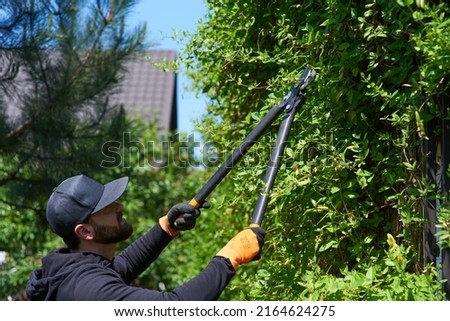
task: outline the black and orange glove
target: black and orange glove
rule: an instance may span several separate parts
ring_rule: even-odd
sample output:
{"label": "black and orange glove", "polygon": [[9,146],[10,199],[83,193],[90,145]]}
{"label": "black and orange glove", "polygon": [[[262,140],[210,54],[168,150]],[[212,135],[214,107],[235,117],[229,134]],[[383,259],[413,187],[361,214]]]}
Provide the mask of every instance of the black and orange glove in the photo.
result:
{"label": "black and orange glove", "polygon": [[263,246],[264,242],[265,234],[265,230],[261,228],[257,227],[252,227],[241,231],[227,243],[227,245],[220,250],[216,255],[229,259],[235,271],[239,265],[247,263],[251,261],[260,259],[261,250]]}
{"label": "black and orange glove", "polygon": [[211,207],[209,203],[205,201],[198,209],[186,202],[180,203],[175,205],[169,210],[167,214],[159,219],[159,223],[163,230],[168,234],[173,237],[177,235],[179,231],[185,230],[189,230],[194,228],[196,223],[196,219],[200,216],[201,213],[200,208],[207,208]]}

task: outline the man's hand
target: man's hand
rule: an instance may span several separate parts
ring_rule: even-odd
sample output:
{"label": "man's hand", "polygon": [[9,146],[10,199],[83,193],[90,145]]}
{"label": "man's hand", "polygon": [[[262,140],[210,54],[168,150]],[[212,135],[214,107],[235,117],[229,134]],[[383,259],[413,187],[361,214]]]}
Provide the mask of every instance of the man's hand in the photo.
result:
{"label": "man's hand", "polygon": [[195,228],[196,220],[201,214],[200,208],[204,208],[206,209],[210,207],[209,203],[205,201],[198,209],[191,205],[187,202],[180,203],[172,207],[166,215],[160,218],[159,222],[164,231],[171,236],[176,236],[179,231],[184,230],[189,230]]}
{"label": "man's hand", "polygon": [[229,259],[235,270],[236,270],[238,266],[260,258],[261,250],[264,243],[265,234],[265,230],[261,228],[257,227],[252,227],[244,230],[240,232],[233,238],[228,242],[226,246],[219,251],[215,256],[221,256]]}

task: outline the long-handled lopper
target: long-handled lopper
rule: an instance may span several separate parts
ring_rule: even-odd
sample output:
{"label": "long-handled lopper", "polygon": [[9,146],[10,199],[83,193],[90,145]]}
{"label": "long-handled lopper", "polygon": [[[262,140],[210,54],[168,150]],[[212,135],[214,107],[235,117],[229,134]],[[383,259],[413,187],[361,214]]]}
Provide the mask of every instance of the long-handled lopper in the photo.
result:
{"label": "long-handled lopper", "polygon": [[197,208],[202,204],[219,183],[220,183],[236,164],[248,151],[256,142],[266,130],[277,118],[285,110],[285,114],[279,128],[277,139],[273,148],[268,166],[264,179],[265,186],[258,199],[250,222],[250,226],[260,226],[262,222],[269,200],[269,193],[273,186],[284,150],[289,133],[296,113],[300,106],[305,103],[304,92],[306,88],[315,78],[316,72],[310,68],[306,68],[301,75],[296,84],[287,95],[285,95],[279,103],[272,108],[269,112],[249,134],[237,149],[233,152],[189,203]]}

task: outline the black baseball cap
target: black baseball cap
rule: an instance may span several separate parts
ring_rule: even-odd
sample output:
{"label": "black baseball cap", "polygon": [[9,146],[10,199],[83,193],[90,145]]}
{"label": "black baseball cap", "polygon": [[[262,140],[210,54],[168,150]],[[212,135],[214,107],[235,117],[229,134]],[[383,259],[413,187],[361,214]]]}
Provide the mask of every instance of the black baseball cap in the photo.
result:
{"label": "black baseball cap", "polygon": [[46,216],[48,222],[53,232],[62,237],[67,236],[72,234],[75,226],[83,222],[86,218],[104,208],[118,199],[124,192],[128,183],[128,177],[123,177],[112,181],[104,185],[85,175],[78,175],[69,178],[60,183],[53,191],[47,203]]}

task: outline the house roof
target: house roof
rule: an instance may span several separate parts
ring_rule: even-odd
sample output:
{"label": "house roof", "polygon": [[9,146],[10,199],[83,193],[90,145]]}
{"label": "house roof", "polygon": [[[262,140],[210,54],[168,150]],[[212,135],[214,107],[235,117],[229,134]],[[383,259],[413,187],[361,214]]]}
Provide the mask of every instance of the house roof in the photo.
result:
{"label": "house roof", "polygon": [[[114,92],[109,98],[110,105],[122,104],[128,114],[137,115],[144,120],[156,120],[162,131],[166,134],[168,130],[176,130],[177,127],[176,74],[170,71],[165,71],[153,65],[149,60],[158,63],[166,61],[169,62],[176,60],[176,52],[173,50],[147,50],[132,57],[124,63],[124,70],[123,79]],[[17,97],[11,97],[13,98],[6,102],[6,108],[8,117],[13,120],[18,118],[21,112],[17,105]],[[25,73],[20,67],[16,78],[21,84],[21,89],[26,91],[26,88],[30,87],[29,82]],[[5,61],[0,61],[0,75],[8,71],[3,70],[7,64]]]}
{"label": "house roof", "polygon": [[123,80],[119,89],[119,93],[115,94],[110,97],[110,102],[116,104],[123,104],[126,111],[130,114],[136,114],[144,120],[153,120],[157,119],[163,131],[172,130],[176,129],[177,125],[176,120],[176,111],[177,107],[176,98],[176,74],[170,71],[164,71],[157,67],[153,66],[149,60],[158,63],[166,61],[169,62],[176,60],[176,52],[172,50],[150,50],[136,56],[124,64],[125,71]]}

